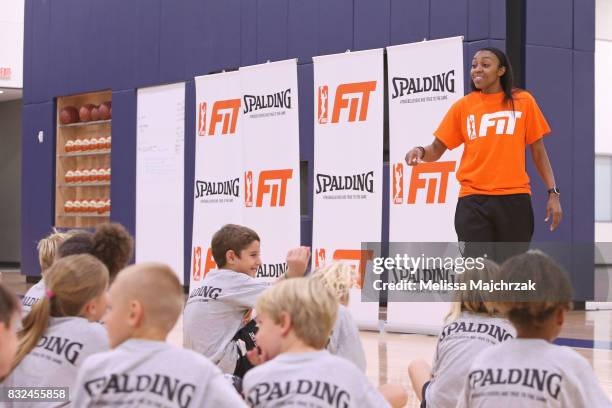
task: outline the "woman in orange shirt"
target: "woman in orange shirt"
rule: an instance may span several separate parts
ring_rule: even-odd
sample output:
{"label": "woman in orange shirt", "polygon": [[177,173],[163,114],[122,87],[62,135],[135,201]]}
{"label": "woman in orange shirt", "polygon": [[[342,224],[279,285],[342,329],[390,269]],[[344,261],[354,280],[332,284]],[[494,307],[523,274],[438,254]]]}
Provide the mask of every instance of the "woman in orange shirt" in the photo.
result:
{"label": "woman in orange shirt", "polygon": [[552,219],[550,230],[555,230],[562,218],[560,195],[543,140],[550,129],[534,98],[526,91],[514,88],[511,65],[505,54],[497,48],[482,48],[473,57],[471,71],[471,86],[473,91],[452,105],[434,134],[434,140],[430,145],[415,147],[407,153],[405,159],[408,165],[414,166],[423,161],[430,162],[437,161],[447,149],[453,149],[463,144],[464,149],[457,175],[461,188],[455,215],[455,228],[460,242],[530,242],[534,229],[533,210],[531,204],[529,178],[525,169],[525,147],[529,145],[534,163],[548,190],[548,197],[546,221]]}

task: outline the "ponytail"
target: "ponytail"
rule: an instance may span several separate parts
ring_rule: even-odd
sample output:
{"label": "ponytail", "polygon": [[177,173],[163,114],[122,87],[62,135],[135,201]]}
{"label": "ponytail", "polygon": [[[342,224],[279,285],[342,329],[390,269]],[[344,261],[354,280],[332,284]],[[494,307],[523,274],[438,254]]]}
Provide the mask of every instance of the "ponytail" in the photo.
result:
{"label": "ponytail", "polygon": [[56,261],[46,274],[45,281],[47,289],[46,296],[35,304],[30,312],[23,321],[23,328],[19,333],[20,341],[17,353],[12,365],[11,371],[20,364],[23,359],[34,349],[49,326],[50,317],[67,317],[80,316],[87,303],[100,295],[107,289],[109,278],[108,270],[104,264],[91,255],[82,254],[68,256]]}

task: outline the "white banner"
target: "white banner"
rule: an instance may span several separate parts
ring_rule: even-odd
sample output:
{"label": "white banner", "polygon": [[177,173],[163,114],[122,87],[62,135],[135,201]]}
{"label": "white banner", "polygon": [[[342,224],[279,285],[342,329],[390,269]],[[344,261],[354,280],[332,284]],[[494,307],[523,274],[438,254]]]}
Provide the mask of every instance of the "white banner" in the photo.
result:
{"label": "white banner", "polygon": [[240,77],[237,71],[195,78],[196,94],[196,136],[195,176],[191,276],[191,285],[198,286],[202,279],[209,270],[216,268],[210,246],[212,236],[219,228],[228,223],[243,224],[242,171],[242,139],[239,129],[240,119]]}
{"label": "white banner", "polygon": [[261,238],[261,255],[263,264],[257,277],[275,279],[286,270],[286,257],[288,250],[300,246],[300,183],[299,160],[299,119],[297,73],[297,60],[290,60],[240,68],[242,104],[241,132],[243,142],[244,224],[255,230]]}
{"label": "white banner", "polygon": [[[433,133],[453,103],[463,97],[463,46],[461,37],[387,47],[390,143],[390,242],[455,242],[457,238],[454,228],[454,215],[460,186],[455,177],[462,153],[463,147],[445,153],[437,162],[420,164],[414,167],[407,166],[404,160],[406,154],[413,146],[424,146],[433,142]],[[388,330],[405,330],[435,333],[441,327],[444,314],[448,311],[448,303],[427,303],[423,304],[392,302],[390,298],[388,309]],[[418,307],[420,313],[409,313]]]}
{"label": "white banner", "polygon": [[174,84],[140,89],[137,92],[136,220],[136,245],[135,252],[136,262],[154,261],[166,263],[173,268],[182,284],[184,280],[183,248],[184,238],[184,129],[185,83]]}
{"label": "white banner", "polygon": [[378,326],[378,302],[361,303],[361,283],[367,262],[372,258],[373,254],[361,252],[361,242],[381,242],[382,208],[383,124],[384,91],[383,49],[314,57],[314,160],[313,245],[314,267],[321,267],[327,262],[342,260],[354,266],[356,271],[356,287],[351,290],[351,302],[349,307],[360,327],[373,329]]}

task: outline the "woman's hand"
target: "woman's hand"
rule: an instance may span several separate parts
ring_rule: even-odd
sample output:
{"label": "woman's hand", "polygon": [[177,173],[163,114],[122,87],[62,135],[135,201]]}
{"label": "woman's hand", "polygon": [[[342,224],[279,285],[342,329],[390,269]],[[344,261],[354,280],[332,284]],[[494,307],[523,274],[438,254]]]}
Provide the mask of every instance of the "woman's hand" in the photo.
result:
{"label": "woman's hand", "polygon": [[545,222],[548,222],[552,216],[552,221],[550,227],[550,231],[554,231],[562,220],[562,210],[560,202],[560,196],[557,194],[549,193],[549,197],[547,202],[546,217]]}
{"label": "woman's hand", "polygon": [[414,166],[422,162],[423,156],[423,152],[422,148],[416,147],[414,148],[413,148],[406,154],[405,159],[406,163],[410,166]]}
{"label": "woman's hand", "polygon": [[412,148],[406,155],[405,158],[406,163],[410,166],[414,166],[424,161],[431,162],[437,161],[443,154],[447,149],[445,145],[438,139],[434,137],[434,141],[429,145],[422,147],[421,146]]}

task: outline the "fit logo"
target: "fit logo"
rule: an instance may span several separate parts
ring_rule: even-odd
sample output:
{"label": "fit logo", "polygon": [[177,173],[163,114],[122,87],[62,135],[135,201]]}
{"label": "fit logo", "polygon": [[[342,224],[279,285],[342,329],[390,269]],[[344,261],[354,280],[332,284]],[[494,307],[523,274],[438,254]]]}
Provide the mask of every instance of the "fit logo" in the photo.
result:
{"label": "fit logo", "polygon": [[[287,185],[293,174],[293,169],[282,169],[280,170],[265,170],[260,172],[258,177],[256,194],[255,207],[264,207],[264,197],[269,196],[269,207],[284,207],[286,202]],[[253,174],[250,170],[245,173],[245,207],[253,207]]]}
{"label": "fit logo", "polygon": [[[377,85],[376,81],[369,81],[365,82],[341,84],[336,90],[332,115],[331,123],[339,123],[341,112],[348,108],[348,122],[365,121],[367,117],[371,92],[375,91]],[[319,96],[318,101],[318,118],[320,124],[328,123],[327,119],[328,105],[328,86],[320,86],[318,92]]]}
{"label": "fit logo", "polygon": [[429,162],[421,163],[413,167],[411,176],[407,202],[409,204],[415,204],[418,190],[422,189],[426,189],[426,204],[445,203],[448,186],[448,182],[449,174],[455,171],[456,161],[448,161],[446,162]]}
{"label": "fit logo", "polygon": [[318,111],[317,115],[319,124],[324,124],[328,122],[328,86],[319,86],[318,91]]}
{"label": "fit logo", "polygon": [[[500,111],[498,112],[485,114],[481,116],[478,137],[485,137],[489,128],[494,126],[496,135],[513,135],[515,128],[517,119],[522,118],[522,112],[518,111]],[[470,141],[476,138],[474,115],[469,115],[467,119],[467,127]]]}
{"label": "fit logo", "polygon": [[394,204],[402,204],[403,199],[404,195],[404,168],[402,163],[397,163],[393,165],[393,200]]}
{"label": "fit logo", "polygon": [[199,112],[200,117],[199,122],[199,135],[204,136],[208,133],[208,136],[214,136],[217,132],[217,125],[221,125],[221,135],[234,134],[236,130],[237,120],[239,115],[240,105],[240,99],[227,100],[217,101],[213,104],[212,111],[210,115],[210,119],[208,132],[206,131],[206,102],[201,102]]}
{"label": "fit logo", "polygon": [[[351,267],[353,271],[353,281],[360,290],[363,286],[364,277],[366,270],[367,262],[373,260],[373,250],[347,249],[336,249],[334,252],[332,257],[333,261],[346,261]],[[323,248],[319,248],[315,250],[315,268],[321,268],[325,266],[326,262],[326,250]]]}
{"label": "fit logo", "polygon": [[202,261],[201,257],[202,253],[202,248],[199,246],[195,246],[193,252],[192,280],[198,281],[205,277],[210,270],[217,268],[217,266],[212,255],[212,249],[209,247],[207,251],[206,258],[204,264],[204,268],[202,271]]}

